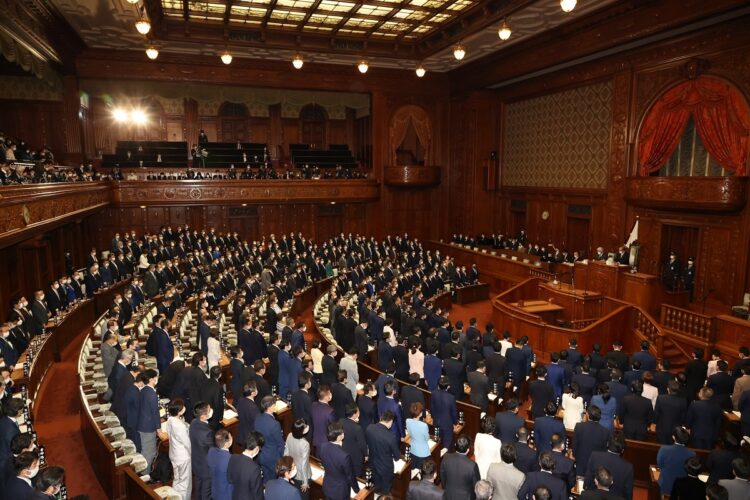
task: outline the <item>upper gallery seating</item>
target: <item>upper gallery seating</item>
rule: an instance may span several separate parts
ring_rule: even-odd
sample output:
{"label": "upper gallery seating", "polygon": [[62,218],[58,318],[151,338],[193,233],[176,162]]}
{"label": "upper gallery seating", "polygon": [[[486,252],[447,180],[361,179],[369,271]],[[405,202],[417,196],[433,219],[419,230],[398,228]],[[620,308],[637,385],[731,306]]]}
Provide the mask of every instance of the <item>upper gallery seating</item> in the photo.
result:
{"label": "upper gallery seating", "polygon": [[[156,166],[167,167],[185,167],[191,157],[187,142],[181,141],[119,141],[114,154],[103,154],[103,166],[108,167],[116,166],[123,167],[152,167]],[[200,145],[206,152],[203,164],[195,153],[192,166],[219,167],[228,167],[233,164],[240,166],[248,164],[252,166],[258,166],[263,163],[267,153],[267,145],[256,143],[208,143]]]}
{"label": "upper gallery seating", "polygon": [[330,144],[328,150],[312,150],[308,144],[290,144],[290,151],[293,164],[298,167],[305,165],[316,166],[323,168],[340,166],[346,168],[353,168],[358,165],[347,144]]}

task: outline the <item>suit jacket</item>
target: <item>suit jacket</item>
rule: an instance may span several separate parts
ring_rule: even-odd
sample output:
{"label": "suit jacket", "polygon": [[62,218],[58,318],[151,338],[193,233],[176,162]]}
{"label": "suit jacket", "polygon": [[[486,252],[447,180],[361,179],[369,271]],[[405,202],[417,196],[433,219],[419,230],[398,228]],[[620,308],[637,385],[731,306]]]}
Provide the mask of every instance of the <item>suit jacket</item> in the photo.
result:
{"label": "suit jacket", "polygon": [[493,485],[493,500],[500,500],[516,498],[525,480],[525,474],[512,465],[502,462],[490,464],[485,478]]}
{"label": "suit jacket", "polygon": [[329,500],[348,500],[350,497],[350,488],[359,491],[358,484],[354,472],[351,458],[341,446],[330,442],[325,442],[320,446],[318,454],[322,465],[325,469],[322,488],[325,497]]}
{"label": "suit jacket", "polygon": [[260,466],[255,461],[245,454],[236,454],[230,456],[227,469],[227,476],[232,488],[232,500],[259,500],[263,498],[263,485]]}
{"label": "suit jacket", "polygon": [[532,399],[531,412],[533,418],[541,417],[545,415],[545,407],[547,403],[554,400],[554,390],[551,384],[543,380],[532,380],[528,386],[529,395]]}
{"label": "suit jacket", "polygon": [[[312,399],[309,393],[301,388],[292,393],[291,402],[292,413],[295,419],[304,418],[312,430]],[[312,435],[311,431],[310,435]]]}
{"label": "suit jacket", "polygon": [[343,427],[345,436],[341,447],[350,455],[354,471],[355,477],[363,477],[364,459],[368,450],[364,431],[358,423],[348,418],[339,420]]}
{"label": "suit jacket", "polygon": [[146,384],[140,391],[140,404],[137,428],[138,432],[150,433],[155,432],[160,429],[161,423],[158,404],[159,400],[155,390]]}
{"label": "suit jacket", "polygon": [[445,489],[444,500],[456,500],[475,499],[474,488],[475,483],[481,479],[478,467],[476,463],[463,454],[452,452],[445,455],[441,461],[440,470],[440,477]]}
{"label": "suit jacket", "polygon": [[250,433],[255,431],[255,420],[259,414],[259,409],[255,401],[246,397],[243,397],[236,401],[235,404],[237,410],[239,422],[238,435],[238,440],[242,445]]}
{"label": "suit jacket", "polygon": [[[390,490],[394,475],[393,461],[400,459],[400,452],[398,440],[390,430],[382,424],[378,422],[369,426],[365,433],[367,443],[369,451],[369,463],[373,469],[373,473],[376,478],[375,485],[376,491],[386,492]],[[378,485],[378,478],[383,482]]]}
{"label": "suit jacket", "polygon": [[384,396],[380,396],[377,401],[378,417],[382,416],[386,411],[390,410],[394,416],[393,424],[390,430],[398,441],[404,436],[404,421],[400,405],[398,403],[395,399]]}
{"label": "suit jacket", "polygon": [[486,412],[489,405],[488,393],[490,392],[489,379],[486,374],[477,371],[473,371],[467,374],[468,383],[470,387],[470,400],[472,404],[479,406],[482,410]]}
{"label": "suit jacket", "polygon": [[224,404],[223,389],[221,384],[217,380],[208,378],[204,381],[200,389],[200,395],[199,400],[207,402],[210,404],[213,410],[213,414],[211,418],[208,422],[210,426],[214,431],[219,429],[224,413]]}
{"label": "suit jacket", "polygon": [[202,422],[197,418],[191,422],[189,431],[191,446],[191,461],[192,471],[195,476],[204,479],[210,479],[210,474],[207,459],[209,449],[214,445],[213,432],[207,423]]}
{"label": "suit jacket", "polygon": [[217,499],[221,498],[228,499],[232,497],[233,485],[229,482],[228,473],[228,464],[232,454],[227,450],[223,450],[216,447],[210,447],[207,457],[207,463],[209,468],[211,480],[211,491],[212,497]]}
{"label": "suit jacket", "polygon": [[686,424],[691,430],[691,442],[693,447],[705,449],[712,449],[718,437],[720,426],[716,423],[721,421],[721,409],[718,403],[713,400],[695,400],[689,406],[686,417]]}
{"label": "suit jacket", "polygon": [[703,386],[706,379],[707,371],[707,364],[705,360],[701,359],[694,359],[689,361],[685,367],[686,385],[689,391],[689,398],[694,398],[698,390]]}
{"label": "suit jacket", "polygon": [[444,492],[440,487],[435,485],[433,482],[425,480],[414,480],[409,483],[406,500],[442,500]]}
{"label": "suit jacket", "polygon": [[655,407],[655,413],[656,435],[658,443],[669,444],[673,443],[672,436],[672,432],[675,426],[684,425],[687,412],[687,402],[682,396],[666,394],[658,396]]}
{"label": "suit jacket", "polygon": [[547,366],[547,373],[546,380],[553,388],[555,398],[561,397],[565,386],[566,386],[565,371],[563,367],[558,364],[552,363]]}
{"label": "suit jacket", "polygon": [[512,443],[516,441],[516,431],[525,424],[524,420],[515,413],[509,411],[497,412],[495,418],[496,427],[495,428],[495,437],[500,439],[502,443]]}
{"label": "suit jacket", "polygon": [[153,272],[149,271],[145,273],[143,285],[142,289],[146,297],[153,298],[159,291],[159,284],[158,280]]}
{"label": "suit jacket", "polygon": [[672,487],[675,479],[687,476],[687,472],[685,469],[685,461],[689,458],[695,456],[695,452],[685,446],[675,444],[660,447],[657,454],[657,464],[660,469],[660,475],[658,481],[661,491],[663,495],[670,495],[672,491]]}
{"label": "suit jacket", "polygon": [[526,479],[518,494],[518,500],[531,500],[536,488],[543,485],[549,489],[551,494],[551,500],[567,500],[568,496],[568,491],[566,483],[562,480],[548,472],[540,471],[535,471],[527,474]]}
{"label": "suit jacket", "polygon": [[264,482],[276,478],[275,468],[277,460],[282,457],[284,453],[285,445],[280,424],[273,416],[267,413],[261,413],[255,420],[255,427],[256,431],[262,434],[266,443],[262,446],[259,458],[259,462],[263,470],[264,478]]}
{"label": "suit jacket", "polygon": [[[265,499],[272,500],[280,499],[291,500],[300,500],[301,496],[299,490],[293,486],[290,482],[284,479],[275,479],[266,483],[265,494]],[[215,496],[213,498],[221,498]]]}
{"label": "suit jacket", "polygon": [[577,473],[582,476],[587,469],[590,457],[593,452],[605,452],[607,449],[607,443],[610,437],[610,431],[597,422],[591,421],[577,423],[574,429],[573,438],[573,455],[575,459]]}
{"label": "suit jacket", "polygon": [[311,411],[312,413],[312,431],[313,439],[312,441],[317,451],[319,447],[328,441],[327,436],[327,430],[328,424],[336,421],[334,410],[330,405],[317,401],[312,403]]}
{"label": "suit jacket", "polygon": [[4,498],[9,500],[14,499],[27,499],[34,489],[25,481],[15,476],[10,478],[6,478],[4,492]]}
{"label": "suit jacket", "polygon": [[158,368],[160,373],[164,373],[172,362],[174,358],[174,346],[168,334],[165,330],[158,328],[153,331],[151,335],[155,335],[155,348]]}
{"label": "suit jacket", "polygon": [[464,390],[463,384],[466,380],[466,373],[464,363],[454,358],[446,358],[443,366],[445,374],[448,378],[450,386],[449,389],[450,393],[454,395],[458,399],[463,398]]}
{"label": "suit jacket", "polygon": [[750,483],[749,481],[736,478],[729,480],[720,480],[719,485],[727,489],[729,496],[729,500],[741,500],[750,498]]}
{"label": "suit jacket", "polygon": [[363,395],[359,395],[357,399],[357,404],[360,411],[360,416],[359,423],[363,430],[367,430],[365,429],[377,421],[377,407],[375,402],[370,397]]}
{"label": "suit jacket", "polygon": [[331,386],[336,383],[337,379],[338,365],[334,358],[326,354],[323,358],[321,363],[323,372],[321,376],[321,384],[325,384]]}
{"label": "suit jacket", "polygon": [[41,334],[49,318],[49,310],[47,306],[35,299],[32,301],[30,306],[32,315],[32,320],[30,324],[31,328],[31,332],[35,335]]}
{"label": "suit jacket", "polygon": [[656,369],[656,359],[650,352],[642,350],[633,354],[631,357],[631,361],[640,361],[641,365],[640,371],[649,371],[654,372]]}
{"label": "suit jacket", "polygon": [[128,369],[119,362],[116,362],[113,367],[109,375],[108,380],[108,384],[109,388],[112,392],[111,401],[116,397],[116,391],[118,387],[119,382],[123,376],[128,373]]}
{"label": "suit jacket", "polygon": [[553,469],[553,475],[565,482],[567,490],[570,490],[575,486],[576,472],[575,462],[569,458],[564,453],[557,451],[553,451],[552,453],[555,460],[555,465]]}
{"label": "suit jacket", "polygon": [[604,467],[612,474],[613,482],[610,492],[620,496],[627,500],[632,500],[633,484],[633,465],[621,457],[608,451],[594,451],[590,457],[584,478],[584,488],[587,490],[595,489],[594,478],[595,472],[598,467]]}
{"label": "suit jacket", "polygon": [[618,418],[622,422],[624,437],[629,439],[646,440],[649,426],[654,420],[654,412],[652,404],[650,400],[640,395],[634,394],[630,394],[624,397]]}

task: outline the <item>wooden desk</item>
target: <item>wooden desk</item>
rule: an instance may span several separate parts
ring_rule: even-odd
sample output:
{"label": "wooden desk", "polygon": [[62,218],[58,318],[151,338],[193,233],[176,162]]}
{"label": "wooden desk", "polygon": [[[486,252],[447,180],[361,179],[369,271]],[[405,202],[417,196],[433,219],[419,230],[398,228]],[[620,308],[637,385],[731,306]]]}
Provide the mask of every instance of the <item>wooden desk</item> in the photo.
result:
{"label": "wooden desk", "polygon": [[476,283],[455,288],[456,294],[456,304],[465,304],[489,299],[489,285],[486,283]]}
{"label": "wooden desk", "polygon": [[[313,478],[310,483],[310,500],[322,500],[326,498],[322,490],[324,474],[324,471],[319,460],[314,457],[310,457],[310,464],[313,472],[312,476]],[[357,495],[351,498],[358,500],[372,500],[374,497],[374,490],[365,488],[365,482],[360,478],[358,478],[360,489]],[[405,496],[400,498],[406,498]]]}
{"label": "wooden desk", "polygon": [[515,307],[526,313],[536,315],[544,322],[550,324],[554,324],[557,317],[565,308],[561,305],[544,300],[533,300],[529,301],[523,301],[521,306],[521,302],[516,302],[509,304]]}

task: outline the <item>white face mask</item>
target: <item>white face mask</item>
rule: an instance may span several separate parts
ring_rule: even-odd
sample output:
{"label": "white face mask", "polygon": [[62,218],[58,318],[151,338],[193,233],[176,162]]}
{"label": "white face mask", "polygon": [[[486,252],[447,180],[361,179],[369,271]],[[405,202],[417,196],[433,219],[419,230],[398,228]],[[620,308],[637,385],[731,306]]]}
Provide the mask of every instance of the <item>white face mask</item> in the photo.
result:
{"label": "white face mask", "polygon": [[34,467],[36,468],[29,469],[29,474],[28,476],[30,479],[36,477],[39,471],[39,467]]}
{"label": "white face mask", "polygon": [[290,478],[294,478],[297,474],[297,469],[295,466],[290,472]]}
{"label": "white face mask", "polygon": [[214,413],[213,409],[210,409],[208,415],[208,419],[209,421],[212,417]]}

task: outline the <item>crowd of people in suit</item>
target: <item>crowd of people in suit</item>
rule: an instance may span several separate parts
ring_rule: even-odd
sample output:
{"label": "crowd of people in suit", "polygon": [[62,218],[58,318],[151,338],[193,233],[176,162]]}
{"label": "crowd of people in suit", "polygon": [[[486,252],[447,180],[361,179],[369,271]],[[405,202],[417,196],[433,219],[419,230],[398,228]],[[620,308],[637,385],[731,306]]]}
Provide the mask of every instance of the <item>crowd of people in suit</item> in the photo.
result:
{"label": "crowd of people in suit", "polygon": [[[158,437],[168,437],[173,488],[185,498],[251,498],[308,497],[314,456],[325,470],[322,489],[327,499],[347,498],[362,485],[355,479],[370,476],[376,493],[387,497],[393,490],[393,461],[401,458],[400,444],[409,436],[409,463],[420,475],[409,485],[409,498],[567,498],[578,477],[583,477],[582,498],[633,498],[633,465],[622,458],[628,439],[647,439],[652,429],[659,443],[660,485],[664,493],[696,491],[689,483],[702,471],[709,471],[708,483],[701,482],[707,498],[747,498],[748,462],[740,447],[740,436],[718,430],[722,407],[742,411],[742,433],[747,435],[750,410],[750,351],[744,348],[733,371],[716,351],[708,364],[699,350],[683,372],[672,373],[666,360],[655,360],[647,343],[629,357],[618,342],[604,355],[599,345],[584,356],[572,340],[568,349],[552,354],[546,367],[537,361],[527,338],[497,333],[490,323],[482,330],[475,319],[452,322],[449,313],[429,302],[445,284],[461,278],[451,258],[427,250],[407,236],[376,240],[345,234],[317,245],[299,234],[247,243],[234,234],[178,228],[164,228],[156,235],[114,237],[110,251],[119,279],[133,275],[125,292],[114,300],[102,339],[102,356],[110,385],[106,395],[126,431],[151,466],[158,460]],[[293,301],[294,291],[331,276],[328,308],[334,345],[306,341],[306,324],[283,313],[284,302]],[[191,295],[197,298],[198,350],[186,360],[176,355],[170,321]],[[215,324],[223,298],[233,296],[231,316],[239,341],[225,351],[231,358],[228,385],[222,383]],[[158,311],[145,349],[125,336],[125,327],[141,303],[158,297]],[[466,401],[486,411],[493,400],[509,394],[494,418],[484,416],[477,436],[464,435],[456,401]],[[104,285],[97,251],[91,253],[80,299]],[[294,419],[292,432],[285,438],[274,415],[278,399],[289,401]],[[370,350],[376,350],[381,376],[373,382],[359,380],[358,363],[366,361]],[[228,390],[240,423],[235,438],[221,424]],[[166,436],[162,434],[158,398],[169,398]],[[525,401],[518,400],[525,385],[529,389],[531,425],[523,416]],[[437,465],[430,451],[431,438],[446,450]],[[138,358],[154,355],[159,370],[145,369]],[[712,450],[703,465],[688,446]],[[34,296],[49,308],[45,294]],[[121,273],[117,261],[127,261]],[[428,405],[423,390],[431,391]]]}

